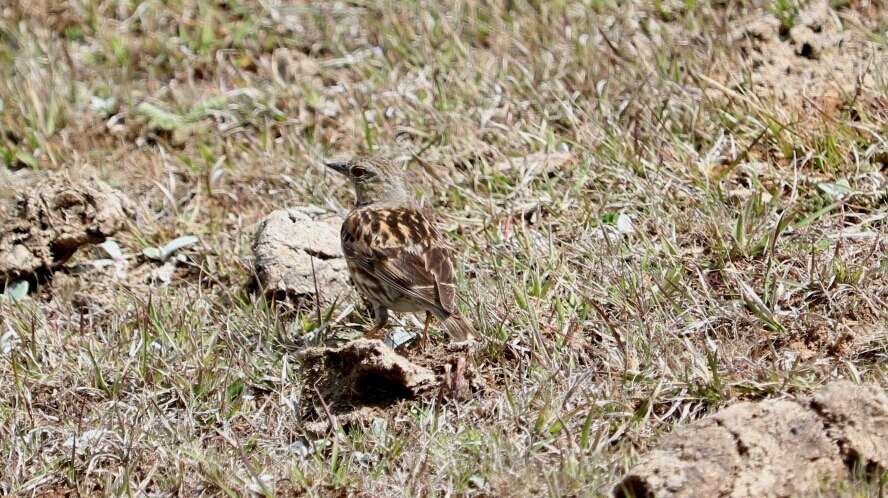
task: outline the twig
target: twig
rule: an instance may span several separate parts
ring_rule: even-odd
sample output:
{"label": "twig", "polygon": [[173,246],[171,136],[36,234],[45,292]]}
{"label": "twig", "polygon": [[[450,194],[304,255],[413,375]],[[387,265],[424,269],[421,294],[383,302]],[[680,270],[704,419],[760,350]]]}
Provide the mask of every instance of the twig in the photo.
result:
{"label": "twig", "polygon": [[337,418],[332,413],[322,394],[320,392],[316,385],[314,385],[313,389],[317,395],[324,411],[328,419],[331,428],[338,434],[339,426]]}
{"label": "twig", "polygon": [[[310,260],[315,293],[314,293],[317,317],[318,328],[319,332],[323,330],[322,323],[322,316],[320,302],[319,289],[318,282],[315,269],[314,261],[314,257],[312,254],[308,253]],[[322,345],[324,343],[323,339],[319,333],[319,338]]]}
{"label": "twig", "polygon": [[611,332],[617,342],[619,347],[623,350],[624,358],[624,370],[629,371],[629,353],[627,345],[624,341],[620,332],[618,332],[604,312],[596,302],[587,296],[586,299],[589,304],[593,307],[598,315],[605,323],[607,327]]}

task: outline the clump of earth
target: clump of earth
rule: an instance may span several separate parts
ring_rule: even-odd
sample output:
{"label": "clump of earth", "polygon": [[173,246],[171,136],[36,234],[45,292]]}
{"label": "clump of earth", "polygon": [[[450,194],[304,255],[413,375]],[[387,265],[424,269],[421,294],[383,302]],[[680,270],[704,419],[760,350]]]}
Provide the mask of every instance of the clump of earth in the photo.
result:
{"label": "clump of earth", "polygon": [[863,469],[876,477],[888,468],[888,396],[879,385],[857,385],[845,380],[832,382],[810,397],[797,400],[772,400],[737,403],[710,416],[684,427],[665,437],[657,447],[642,457],[639,463],[628,472],[614,489],[614,497],[771,496],[815,496],[822,493],[825,484],[846,479],[853,469]]}
{"label": "clump of earth", "polygon": [[89,179],[74,181],[64,175],[52,175],[49,179],[19,193],[12,207],[3,211],[0,233],[0,287],[13,280],[47,277],[66,263],[79,248],[86,245],[100,243],[124,227],[132,213],[131,202],[125,195],[99,180]]}

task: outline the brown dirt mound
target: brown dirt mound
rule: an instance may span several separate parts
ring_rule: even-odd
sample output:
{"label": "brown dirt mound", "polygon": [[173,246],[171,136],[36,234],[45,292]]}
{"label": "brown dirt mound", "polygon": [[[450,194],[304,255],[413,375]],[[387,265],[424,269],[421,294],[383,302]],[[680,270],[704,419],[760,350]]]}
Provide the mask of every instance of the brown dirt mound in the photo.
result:
{"label": "brown dirt mound", "polygon": [[341,219],[337,218],[315,219],[304,210],[293,208],[274,211],[261,221],[257,229],[252,247],[255,259],[256,276],[261,287],[271,297],[280,298],[285,297],[300,301],[307,297],[306,304],[313,304],[316,290],[322,305],[328,305],[351,291],[345,260],[341,251],[339,234]]}
{"label": "brown dirt mound", "polygon": [[336,416],[343,425],[380,416],[383,410],[405,400],[439,397],[465,399],[471,395],[482,391],[486,383],[464,354],[451,352],[446,345],[430,345],[421,352],[404,351],[410,358],[395,351],[379,340],[359,339],[347,343],[340,347],[324,347],[308,348],[302,352],[302,396],[304,409],[303,416],[309,430],[321,432],[328,427],[328,416]]}
{"label": "brown dirt mound", "polygon": [[350,342],[338,348],[310,348],[304,352],[304,364],[308,369],[321,368],[316,377],[321,380],[315,385],[333,411],[340,411],[358,405],[386,405],[395,400],[414,398],[436,385],[435,374],[429,369],[415,364],[397,353],[378,340],[359,339]]}
{"label": "brown dirt mound", "polygon": [[876,385],[859,386],[847,381],[838,381],[828,385],[810,398],[796,401],[778,400],[739,403],[681,429],[666,437],[659,447],[644,456],[613,490],[616,497],[757,496],[814,496],[828,482],[846,478],[850,467],[858,466],[872,472],[883,472],[888,466],[888,397],[883,389]]}
{"label": "brown dirt mound", "polygon": [[0,225],[4,227],[0,233],[0,283],[16,279],[48,275],[66,262],[80,246],[99,243],[123,228],[131,212],[129,199],[103,182],[93,179],[74,182],[64,175],[55,175],[18,195],[14,207]]}

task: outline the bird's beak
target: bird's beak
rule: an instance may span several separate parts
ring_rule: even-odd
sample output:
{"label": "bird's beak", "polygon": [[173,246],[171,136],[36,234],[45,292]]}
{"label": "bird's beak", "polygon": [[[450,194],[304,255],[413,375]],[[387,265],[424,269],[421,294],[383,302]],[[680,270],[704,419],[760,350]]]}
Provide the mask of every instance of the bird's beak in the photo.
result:
{"label": "bird's beak", "polygon": [[342,161],[324,161],[324,165],[329,168],[343,175],[347,175],[349,169],[347,163]]}

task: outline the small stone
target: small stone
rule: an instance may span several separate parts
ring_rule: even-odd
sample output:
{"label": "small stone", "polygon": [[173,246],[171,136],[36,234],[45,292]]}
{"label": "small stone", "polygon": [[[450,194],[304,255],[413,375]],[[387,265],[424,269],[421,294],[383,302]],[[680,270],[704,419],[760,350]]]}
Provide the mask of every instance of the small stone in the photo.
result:
{"label": "small stone", "polygon": [[255,260],[255,268],[260,286],[269,297],[287,296],[310,306],[314,305],[316,293],[322,306],[328,306],[334,302],[341,302],[343,297],[351,291],[346,263],[341,250],[339,233],[342,219],[315,219],[304,210],[293,208],[274,211],[259,223],[252,247]]}

